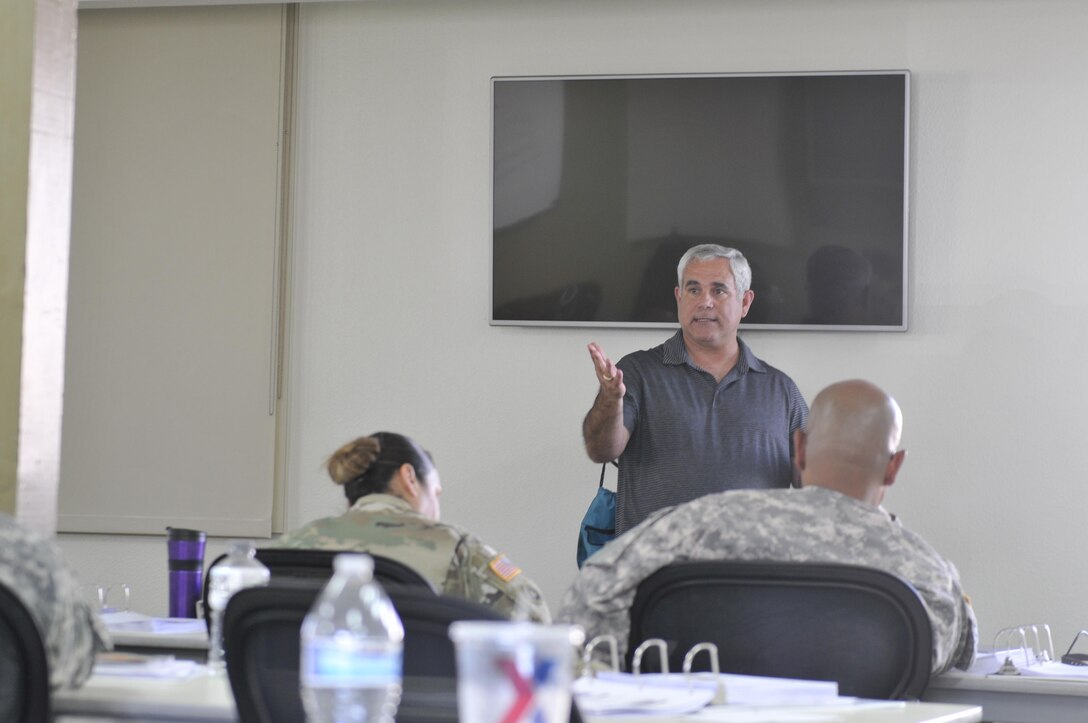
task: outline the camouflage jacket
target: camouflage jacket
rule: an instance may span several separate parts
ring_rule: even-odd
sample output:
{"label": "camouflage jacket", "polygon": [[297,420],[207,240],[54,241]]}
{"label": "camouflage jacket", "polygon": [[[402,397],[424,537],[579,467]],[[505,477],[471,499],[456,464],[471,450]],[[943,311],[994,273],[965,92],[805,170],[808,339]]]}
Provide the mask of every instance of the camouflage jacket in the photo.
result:
{"label": "camouflage jacket", "polygon": [[343,516],[320,519],[285,535],[278,543],[280,547],[365,551],[397,560],[418,571],[442,593],[484,604],[507,616],[520,614],[519,605],[531,620],[550,623],[550,614],[538,587],[507,558],[474,536],[453,525],[434,521],[418,513],[405,501],[393,495],[371,494],[361,497]]}
{"label": "camouflage jacket", "polygon": [[90,676],[96,651],[110,648],[109,636],[73,573],[68,568],[58,547],[41,535],[20,525],[8,515],[0,513],[0,581],[20,598],[36,621],[42,636],[50,670],[50,681],[53,688],[78,687]]}
{"label": "camouflage jacket", "polygon": [[629,612],[639,582],[658,569],[673,562],[714,559],[841,563],[867,566],[890,571],[914,584],[929,612],[934,638],[933,672],[942,672],[953,666],[966,669],[973,662],[977,643],[977,623],[961,587],[956,568],[917,535],[904,528],[883,509],[825,488],[809,487],[804,489],[727,491],[661,510],[590,557],[566,595],[557,619],[583,625],[588,639],[600,634],[615,635],[622,655],[626,652],[630,625]]}

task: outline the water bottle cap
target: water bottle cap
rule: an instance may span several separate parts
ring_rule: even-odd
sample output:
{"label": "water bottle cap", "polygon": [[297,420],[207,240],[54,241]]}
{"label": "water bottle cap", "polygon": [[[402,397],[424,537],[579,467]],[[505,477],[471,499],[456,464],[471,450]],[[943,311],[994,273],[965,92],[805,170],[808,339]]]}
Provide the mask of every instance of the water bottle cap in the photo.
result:
{"label": "water bottle cap", "polygon": [[256,553],[256,550],[253,542],[249,540],[232,540],[229,544],[229,554],[233,556],[254,557]]}
{"label": "water bottle cap", "polygon": [[344,553],[336,556],[333,562],[335,573],[361,574],[369,576],[373,573],[373,559],[368,555],[360,553]]}

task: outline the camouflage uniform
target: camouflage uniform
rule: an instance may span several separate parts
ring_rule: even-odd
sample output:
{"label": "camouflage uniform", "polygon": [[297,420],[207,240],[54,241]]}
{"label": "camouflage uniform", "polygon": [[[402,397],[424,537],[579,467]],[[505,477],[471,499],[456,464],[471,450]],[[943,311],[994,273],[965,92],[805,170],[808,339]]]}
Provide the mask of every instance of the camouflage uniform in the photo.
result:
{"label": "camouflage uniform", "polygon": [[472,535],[455,526],[434,521],[418,513],[404,499],[388,494],[370,494],[362,497],[342,516],[320,519],[286,535],[277,542],[279,547],[365,551],[397,560],[418,571],[442,593],[484,604],[507,616],[513,616],[520,606],[524,606],[529,618],[539,622],[550,622],[550,615],[539,588],[505,557]]}
{"label": "camouflage uniform", "polygon": [[[75,576],[68,568],[59,549],[50,541],[36,532],[23,527],[8,515],[0,513],[0,581],[19,597],[37,622],[42,635],[50,671],[50,681],[53,688],[78,687],[90,676],[96,651],[110,648],[108,633],[83,593]],[[6,691],[0,690],[0,699],[7,700]],[[3,678],[9,683],[14,677],[4,673]]]}
{"label": "camouflage uniform", "polygon": [[966,669],[973,662],[977,641],[977,626],[974,614],[966,600],[955,567],[917,535],[904,528],[883,509],[825,488],[812,487],[796,490],[745,490],[720,493],[659,511],[591,556],[565,596],[558,619],[584,625],[588,639],[599,634],[615,635],[622,654],[626,651],[630,624],[629,612],[638,584],[650,574],[669,563],[711,559],[764,560],[853,564],[888,570],[911,582],[921,595],[932,624],[934,640],[933,672],[942,672],[953,666]]}

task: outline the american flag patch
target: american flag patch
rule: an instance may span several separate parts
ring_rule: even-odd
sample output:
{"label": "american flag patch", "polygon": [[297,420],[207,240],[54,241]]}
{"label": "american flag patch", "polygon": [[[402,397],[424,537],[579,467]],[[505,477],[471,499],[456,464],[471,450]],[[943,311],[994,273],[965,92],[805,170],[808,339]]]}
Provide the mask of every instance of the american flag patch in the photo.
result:
{"label": "american flag patch", "polygon": [[496,576],[505,581],[508,582],[521,573],[521,569],[516,566],[504,555],[500,554],[491,560],[489,564],[489,568]]}

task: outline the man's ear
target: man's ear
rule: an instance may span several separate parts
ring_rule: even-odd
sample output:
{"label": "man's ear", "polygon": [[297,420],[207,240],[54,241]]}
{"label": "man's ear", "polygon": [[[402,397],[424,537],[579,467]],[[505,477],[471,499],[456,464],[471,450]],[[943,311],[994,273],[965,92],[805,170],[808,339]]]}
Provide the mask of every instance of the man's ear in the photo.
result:
{"label": "man's ear", "polygon": [[742,318],[747,316],[747,314],[755,298],[755,294],[753,290],[749,289],[744,294],[742,298]]}
{"label": "man's ear", "polygon": [[883,485],[887,487],[892,485],[906,457],[906,450],[899,450],[892,455],[885,470]]}
{"label": "man's ear", "polygon": [[801,472],[804,470],[806,461],[805,459],[807,438],[803,430],[798,429],[793,432],[794,448],[794,464],[796,471],[796,476],[799,481]]}

